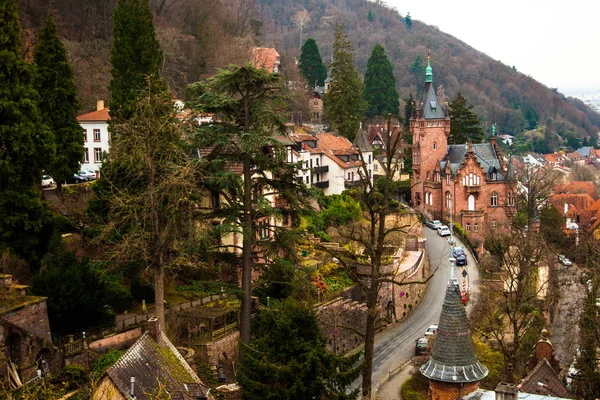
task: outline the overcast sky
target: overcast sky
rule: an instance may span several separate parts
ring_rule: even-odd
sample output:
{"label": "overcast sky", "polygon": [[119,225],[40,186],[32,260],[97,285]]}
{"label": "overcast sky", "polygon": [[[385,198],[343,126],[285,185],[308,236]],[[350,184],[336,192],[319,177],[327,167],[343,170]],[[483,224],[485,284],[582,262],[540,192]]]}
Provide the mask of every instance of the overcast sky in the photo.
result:
{"label": "overcast sky", "polygon": [[586,92],[600,92],[600,52],[598,44],[600,37],[600,0],[594,0],[461,0],[425,0],[418,1],[396,0],[384,0],[389,6],[396,8],[403,17],[410,11],[412,19],[436,26],[442,31],[459,39],[472,47],[505,64],[511,66],[550,87],[556,87],[564,94],[580,94]]}

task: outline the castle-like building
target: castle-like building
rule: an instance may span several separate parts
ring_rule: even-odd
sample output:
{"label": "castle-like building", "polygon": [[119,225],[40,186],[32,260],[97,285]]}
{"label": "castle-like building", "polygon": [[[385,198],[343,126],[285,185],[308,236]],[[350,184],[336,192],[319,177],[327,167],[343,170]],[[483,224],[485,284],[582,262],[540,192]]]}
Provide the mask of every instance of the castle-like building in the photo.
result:
{"label": "castle-like building", "polygon": [[504,159],[496,142],[495,132],[492,133],[491,142],[478,144],[469,143],[448,145],[451,123],[447,106],[439,104],[433,83],[432,69],[428,58],[425,86],[421,100],[414,108],[410,121],[410,131],[413,142],[413,155],[412,198],[413,206],[434,219],[452,220],[465,228],[474,245],[481,243],[484,229],[494,229],[508,223],[516,211],[516,178],[512,163]]}

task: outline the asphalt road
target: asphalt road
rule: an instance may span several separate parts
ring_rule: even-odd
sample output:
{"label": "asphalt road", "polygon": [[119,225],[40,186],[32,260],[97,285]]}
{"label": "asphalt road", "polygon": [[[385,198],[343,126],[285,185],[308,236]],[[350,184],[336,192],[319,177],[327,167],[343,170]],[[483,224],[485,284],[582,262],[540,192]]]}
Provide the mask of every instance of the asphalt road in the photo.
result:
{"label": "asphalt road", "polygon": [[[375,351],[372,383],[376,385],[384,379],[387,375],[413,356],[415,340],[423,335],[429,325],[438,323],[439,318],[450,274],[449,262],[450,254],[450,248],[446,238],[440,237],[437,232],[424,226],[424,235],[426,239],[426,248],[430,259],[431,269],[435,273],[421,302],[406,321],[394,327],[377,334],[375,341]],[[479,275],[475,260],[472,254],[465,248],[468,255],[468,274],[472,299],[476,298],[479,284]],[[462,280],[462,267],[456,267],[456,276],[460,284]],[[457,246],[463,245],[457,241]]]}

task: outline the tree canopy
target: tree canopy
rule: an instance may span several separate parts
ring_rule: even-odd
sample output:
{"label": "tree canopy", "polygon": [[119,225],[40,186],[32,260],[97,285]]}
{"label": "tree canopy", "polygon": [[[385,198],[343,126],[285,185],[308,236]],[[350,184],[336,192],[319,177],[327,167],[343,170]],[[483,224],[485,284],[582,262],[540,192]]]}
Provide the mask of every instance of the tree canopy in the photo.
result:
{"label": "tree canopy", "polygon": [[45,122],[52,131],[55,140],[56,154],[51,160],[46,172],[52,175],[58,186],[77,171],[82,157],[84,140],[81,132],[82,130],[76,118],[80,105],[78,100],[76,87],[73,81],[73,72],[69,63],[66,49],[59,39],[55,22],[49,16],[40,32],[38,44],[35,50],[34,57],[37,68],[34,82],[36,89],[42,100],[39,104],[40,111]]}
{"label": "tree canopy", "polygon": [[26,64],[19,54],[20,48],[20,29],[16,0],[7,0],[0,3],[0,79],[3,83],[0,87],[0,163],[0,248],[10,248],[19,256],[27,260],[34,269],[38,267],[41,258],[47,249],[47,244],[53,229],[52,224],[53,219],[36,188],[41,178],[42,169],[48,167],[47,160],[51,160],[55,155],[54,139],[52,133],[43,122],[38,106],[39,96],[33,86],[32,66]]}
{"label": "tree canopy", "polygon": [[327,76],[326,68],[322,60],[316,41],[312,38],[308,38],[302,47],[299,62],[299,66],[300,70],[310,86],[316,85],[322,87]]}
{"label": "tree canopy", "polygon": [[336,130],[342,135],[353,141],[359,128],[366,105],[362,97],[363,87],[359,74],[355,67],[353,54],[354,48],[347,38],[347,35],[343,33],[344,28],[344,24],[336,24],[335,39],[333,47],[333,60],[330,66],[330,73],[331,85],[330,90],[326,93],[324,102],[326,118],[330,124],[330,128]]}
{"label": "tree canopy", "polygon": [[390,113],[397,117],[399,113],[399,95],[395,88],[396,84],[396,80],[393,73],[393,69],[388,57],[381,45],[377,44],[373,49],[372,54],[368,61],[364,85],[363,97],[368,105],[365,115],[368,117],[382,116],[386,117]]}
{"label": "tree canopy", "polygon": [[451,121],[451,127],[448,142],[450,144],[463,144],[467,142],[480,143],[484,141],[484,134],[477,116],[473,110],[473,106],[469,106],[465,97],[459,91],[456,96],[449,106],[449,114]]}
{"label": "tree canopy", "polygon": [[109,85],[110,97],[109,106],[112,118],[128,118],[133,112],[140,91],[147,88],[146,80],[150,76],[152,81],[151,89],[158,92],[166,89],[166,85],[162,80],[159,73],[163,56],[153,25],[153,19],[148,0],[119,0],[113,14],[113,46],[111,52],[111,70],[112,78]]}
{"label": "tree canopy", "polygon": [[325,342],[320,333],[315,314],[312,308],[300,304],[292,300],[286,300],[260,312],[254,340],[244,352],[245,356],[240,366],[238,377],[240,384],[244,390],[244,398],[250,400],[269,399],[273,400],[318,399],[324,398],[337,400],[356,399],[359,389],[346,393],[346,389],[358,376],[360,368],[353,367],[361,353],[349,357],[334,355],[326,351]]}

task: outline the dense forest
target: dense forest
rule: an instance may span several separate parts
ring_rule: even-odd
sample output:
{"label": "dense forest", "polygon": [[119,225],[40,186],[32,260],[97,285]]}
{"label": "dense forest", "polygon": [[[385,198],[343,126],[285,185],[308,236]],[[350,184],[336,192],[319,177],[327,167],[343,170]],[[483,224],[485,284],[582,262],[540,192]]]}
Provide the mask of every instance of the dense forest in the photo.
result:
{"label": "dense forest", "polygon": [[[514,68],[492,59],[457,39],[419,21],[410,21],[382,1],[352,0],[149,0],[155,16],[155,24],[165,57],[162,67],[162,73],[175,95],[182,96],[187,84],[215,74],[218,68],[246,61],[250,46],[273,46],[281,54],[284,73],[296,76],[295,60],[299,57],[301,42],[310,37],[315,39],[326,64],[330,62],[335,24],[343,23],[349,39],[355,47],[356,66],[361,74],[365,73],[368,58],[377,42],[383,46],[393,65],[397,87],[401,100],[418,94],[423,82],[429,48],[435,83],[442,101],[451,101],[459,91],[466,97],[489,134],[493,122],[498,125],[498,133],[522,136],[523,132],[538,128],[539,141],[553,143],[548,150],[553,150],[563,144],[560,138],[569,139],[570,147],[587,137],[594,138],[600,128],[600,114],[591,110],[581,101],[566,97],[554,89],[548,88]],[[84,111],[92,109],[97,99],[108,97],[107,86],[110,78],[111,16],[117,1],[48,0],[20,0],[20,13],[25,35],[23,53],[28,56],[44,18],[49,13],[55,16],[64,42],[68,49]]]}

